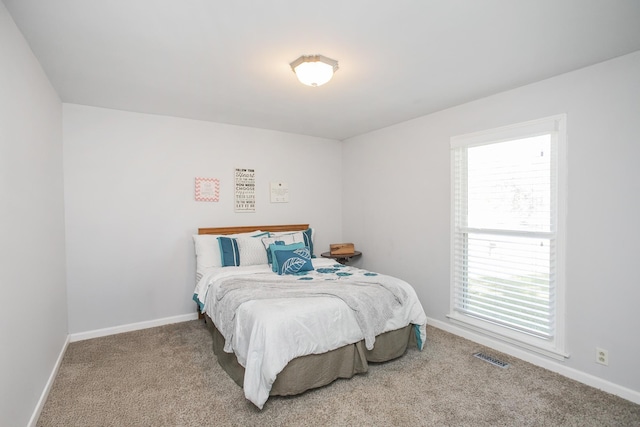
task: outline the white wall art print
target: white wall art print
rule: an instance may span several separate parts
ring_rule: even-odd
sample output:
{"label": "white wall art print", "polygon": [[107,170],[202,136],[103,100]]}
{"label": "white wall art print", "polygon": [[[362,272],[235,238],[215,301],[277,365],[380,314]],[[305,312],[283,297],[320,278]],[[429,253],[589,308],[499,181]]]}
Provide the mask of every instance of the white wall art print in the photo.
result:
{"label": "white wall art print", "polygon": [[214,202],[219,202],[219,190],[220,186],[219,179],[213,178],[195,177],[195,201]]}
{"label": "white wall art print", "polygon": [[270,199],[271,203],[289,203],[289,188],[287,183],[281,182],[270,182]]}
{"label": "white wall art print", "polygon": [[255,169],[243,168],[235,168],[235,212],[255,212]]}

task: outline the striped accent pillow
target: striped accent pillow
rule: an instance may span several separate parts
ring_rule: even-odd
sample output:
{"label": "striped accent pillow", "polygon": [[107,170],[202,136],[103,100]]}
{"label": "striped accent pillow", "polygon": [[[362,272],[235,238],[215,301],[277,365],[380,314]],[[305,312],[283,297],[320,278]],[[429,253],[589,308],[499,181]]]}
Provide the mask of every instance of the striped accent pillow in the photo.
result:
{"label": "striped accent pillow", "polygon": [[220,249],[221,257],[221,261],[222,267],[233,266],[240,266],[240,257],[238,245],[236,239],[227,237],[217,237]]}

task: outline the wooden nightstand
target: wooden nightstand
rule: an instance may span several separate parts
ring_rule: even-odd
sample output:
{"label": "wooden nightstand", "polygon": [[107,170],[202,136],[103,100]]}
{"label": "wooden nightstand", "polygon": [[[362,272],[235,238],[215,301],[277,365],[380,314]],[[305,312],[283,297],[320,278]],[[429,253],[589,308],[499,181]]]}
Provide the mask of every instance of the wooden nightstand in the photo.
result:
{"label": "wooden nightstand", "polygon": [[362,255],[363,254],[359,251],[354,251],[353,253],[349,254],[332,255],[330,252],[325,252],[321,254],[322,257],[327,258],[334,259],[341,264],[345,264],[349,262],[351,258],[356,258]]}

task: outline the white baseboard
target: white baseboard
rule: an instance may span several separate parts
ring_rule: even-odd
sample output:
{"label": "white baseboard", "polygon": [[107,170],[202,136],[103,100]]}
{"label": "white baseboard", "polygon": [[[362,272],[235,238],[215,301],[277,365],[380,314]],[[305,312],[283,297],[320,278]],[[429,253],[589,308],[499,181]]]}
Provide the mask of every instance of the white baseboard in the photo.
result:
{"label": "white baseboard", "polygon": [[69,334],[67,336],[55,364],[53,369],[50,375],[34,411],[28,423],[28,427],[35,427],[42,411],[57,374],[62,362],[65,353],[69,343],[70,343]]}
{"label": "white baseboard", "polygon": [[549,370],[592,387],[596,388],[623,398],[637,404],[640,404],[640,392],[627,388],[595,376],[563,365],[557,362],[518,348],[501,341],[466,329],[449,323],[430,318],[428,318],[428,324],[437,328],[504,353]]}
{"label": "white baseboard", "polygon": [[192,320],[195,320],[199,317],[197,313],[188,314],[175,316],[147,321],[123,325],[107,328],[83,332],[71,334],[70,337],[70,342],[74,342],[111,335],[144,329]]}

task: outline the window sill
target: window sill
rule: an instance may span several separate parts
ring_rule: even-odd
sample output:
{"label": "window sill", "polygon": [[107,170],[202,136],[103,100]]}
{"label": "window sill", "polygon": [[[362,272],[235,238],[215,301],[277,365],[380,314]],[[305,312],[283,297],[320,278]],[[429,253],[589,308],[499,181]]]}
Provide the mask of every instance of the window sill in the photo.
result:
{"label": "window sill", "polygon": [[[493,325],[487,322],[482,321],[455,313],[446,316],[453,324],[472,331],[501,341],[519,348],[545,356],[556,360],[563,361],[569,358],[569,354],[555,347],[553,344],[544,342],[536,343],[537,339],[533,337],[529,340],[517,338],[518,335],[525,335],[514,331],[510,331],[505,328]],[[503,329],[506,333],[501,333]]]}

